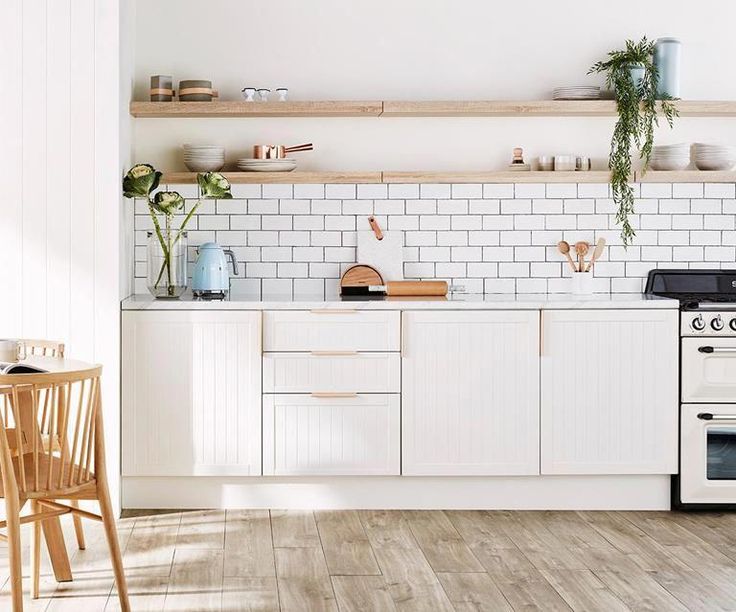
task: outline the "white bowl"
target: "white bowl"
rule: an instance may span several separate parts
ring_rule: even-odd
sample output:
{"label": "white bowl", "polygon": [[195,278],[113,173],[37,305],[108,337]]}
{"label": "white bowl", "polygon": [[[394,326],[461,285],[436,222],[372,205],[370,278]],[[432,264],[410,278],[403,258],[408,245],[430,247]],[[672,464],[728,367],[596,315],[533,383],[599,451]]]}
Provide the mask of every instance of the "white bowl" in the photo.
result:
{"label": "white bowl", "polygon": [[195,172],[215,172],[221,170],[224,165],[224,161],[190,161],[185,160],[185,165],[190,171]]}
{"label": "white bowl", "polygon": [[653,170],[668,171],[672,171],[683,170],[690,165],[690,159],[678,160],[662,160],[650,159],[649,165]]}
{"label": "white bowl", "polygon": [[736,162],[731,160],[719,161],[713,161],[695,160],[695,165],[698,170],[709,171],[725,171],[733,169],[734,165],[736,165]]}

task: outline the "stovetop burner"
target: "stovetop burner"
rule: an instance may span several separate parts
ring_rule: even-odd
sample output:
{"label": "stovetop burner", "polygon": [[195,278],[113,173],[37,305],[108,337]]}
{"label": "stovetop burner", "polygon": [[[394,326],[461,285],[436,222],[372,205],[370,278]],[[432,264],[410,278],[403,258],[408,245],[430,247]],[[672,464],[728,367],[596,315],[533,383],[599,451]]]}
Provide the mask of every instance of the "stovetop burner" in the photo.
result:
{"label": "stovetop burner", "polygon": [[729,309],[730,303],[736,309],[736,271],[714,270],[688,270],[684,269],[666,270],[655,269],[649,272],[645,293],[680,300],[681,310],[718,309]]}

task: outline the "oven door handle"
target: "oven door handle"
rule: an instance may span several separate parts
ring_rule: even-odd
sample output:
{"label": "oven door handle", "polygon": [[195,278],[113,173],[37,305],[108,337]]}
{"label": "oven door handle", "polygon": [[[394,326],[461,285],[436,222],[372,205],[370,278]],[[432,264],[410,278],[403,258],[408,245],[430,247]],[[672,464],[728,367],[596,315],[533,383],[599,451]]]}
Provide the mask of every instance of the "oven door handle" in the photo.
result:
{"label": "oven door handle", "polygon": [[720,347],[706,346],[702,346],[697,349],[701,353],[711,354],[716,353],[736,353],[736,347]]}
{"label": "oven door handle", "polygon": [[717,414],[709,413],[706,412],[697,414],[697,418],[702,420],[711,421],[736,421],[736,414]]}

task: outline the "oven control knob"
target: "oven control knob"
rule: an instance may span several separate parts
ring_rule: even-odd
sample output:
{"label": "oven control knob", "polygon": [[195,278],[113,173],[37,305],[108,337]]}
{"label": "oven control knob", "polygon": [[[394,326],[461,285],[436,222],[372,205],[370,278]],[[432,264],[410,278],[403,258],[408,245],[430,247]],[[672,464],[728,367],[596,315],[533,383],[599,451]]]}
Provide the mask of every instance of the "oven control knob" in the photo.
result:
{"label": "oven control knob", "polygon": [[691,326],[693,330],[698,331],[703,331],[706,325],[701,313],[696,318],[691,321]]}
{"label": "oven control knob", "polygon": [[713,330],[717,331],[721,331],[724,327],[724,323],[720,314],[719,313],[711,322],[711,326]]}
{"label": "oven control knob", "polygon": [[730,326],[731,330],[736,331],[736,317],[735,317],[731,319],[729,323],[729,328]]}

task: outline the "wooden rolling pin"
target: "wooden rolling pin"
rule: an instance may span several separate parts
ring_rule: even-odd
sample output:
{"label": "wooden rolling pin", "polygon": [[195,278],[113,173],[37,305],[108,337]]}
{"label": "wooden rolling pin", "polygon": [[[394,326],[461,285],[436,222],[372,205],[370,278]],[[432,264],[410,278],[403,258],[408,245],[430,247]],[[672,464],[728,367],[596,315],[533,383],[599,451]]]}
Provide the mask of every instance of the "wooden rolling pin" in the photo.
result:
{"label": "wooden rolling pin", "polygon": [[400,296],[446,296],[448,291],[448,284],[444,281],[389,281],[385,284],[381,285],[343,285],[341,288],[342,295],[377,295]]}

